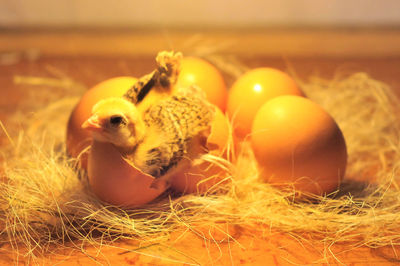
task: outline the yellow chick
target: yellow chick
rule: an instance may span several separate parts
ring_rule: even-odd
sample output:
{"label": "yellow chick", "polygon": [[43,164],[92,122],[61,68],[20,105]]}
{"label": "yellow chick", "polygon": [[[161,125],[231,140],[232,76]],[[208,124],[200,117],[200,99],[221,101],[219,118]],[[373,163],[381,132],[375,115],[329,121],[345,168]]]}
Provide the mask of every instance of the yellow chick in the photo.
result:
{"label": "yellow chick", "polygon": [[92,116],[83,123],[82,127],[93,132],[93,140],[112,143],[121,153],[124,157],[143,172],[151,175],[157,179],[167,180],[170,175],[182,165],[190,162],[192,155],[192,147],[198,151],[198,145],[205,144],[216,108],[200,97],[193,97],[174,95],[161,100],[149,108],[143,113],[139,112],[137,107],[131,102],[122,98],[111,98],[100,101],[92,108]]}
{"label": "yellow chick", "polygon": [[122,152],[128,152],[134,148],[144,137],[146,129],[145,130],[145,125],[137,108],[130,102],[121,98],[107,98],[106,100],[102,100],[93,106],[92,111],[92,115],[82,124],[82,128],[92,131],[92,135],[95,140],[103,142],[109,142],[113,144]]}

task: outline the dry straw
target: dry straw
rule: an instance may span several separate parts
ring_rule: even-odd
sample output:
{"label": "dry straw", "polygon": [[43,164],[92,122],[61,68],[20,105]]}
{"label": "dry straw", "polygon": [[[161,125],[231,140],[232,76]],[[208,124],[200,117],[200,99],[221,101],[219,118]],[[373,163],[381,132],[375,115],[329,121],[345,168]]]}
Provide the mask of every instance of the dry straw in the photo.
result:
{"label": "dry straw", "polygon": [[[327,247],[335,243],[347,243],[353,247],[362,246],[375,247],[400,245],[400,194],[398,186],[398,170],[400,159],[399,142],[400,126],[398,101],[387,85],[370,77],[364,73],[357,73],[346,77],[338,76],[331,80],[313,78],[306,82],[300,82],[302,88],[310,98],[323,106],[336,120],[343,131],[348,146],[349,160],[346,177],[340,189],[334,193],[308,201],[294,201],[291,192],[284,193],[258,181],[257,165],[249,149],[237,155],[237,163],[228,165],[232,174],[231,179],[222,189],[215,189],[203,195],[188,195],[180,197],[166,193],[154,202],[139,208],[125,210],[104,204],[91,194],[83,175],[74,169],[74,160],[65,156],[64,135],[67,117],[79,97],[73,97],[84,91],[79,89],[70,94],[70,98],[58,99],[46,107],[39,100],[34,116],[27,116],[25,110],[15,115],[3,131],[8,130],[12,141],[3,151],[4,178],[0,184],[0,202],[1,230],[0,239],[5,246],[11,245],[15,252],[26,257],[29,263],[42,254],[57,253],[58,248],[78,249],[84,252],[87,245],[99,247],[103,245],[113,245],[114,241],[125,239],[137,240],[139,244],[166,242],[170,233],[177,229],[191,229],[193,224],[212,227],[220,222],[226,222],[230,224],[289,233],[295,236],[310,234],[314,240],[323,241]],[[23,77],[19,77],[19,82],[24,82]],[[368,183],[372,176],[375,182]],[[29,89],[29,83],[24,85]]]}

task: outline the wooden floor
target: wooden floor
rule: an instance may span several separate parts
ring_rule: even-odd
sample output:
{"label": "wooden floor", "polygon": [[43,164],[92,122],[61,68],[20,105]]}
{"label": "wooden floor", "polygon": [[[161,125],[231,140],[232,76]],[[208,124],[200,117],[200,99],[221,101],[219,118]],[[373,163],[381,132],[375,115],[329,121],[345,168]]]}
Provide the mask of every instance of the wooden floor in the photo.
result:
{"label": "wooden floor", "polygon": [[[199,30],[171,31],[138,30],[132,31],[78,31],[64,30],[60,31],[6,30],[0,31],[0,120],[7,125],[7,117],[18,109],[26,93],[25,88],[18,83],[18,77],[35,77],[60,78],[67,77],[89,88],[95,84],[108,78],[123,75],[140,76],[151,71],[154,65],[153,59],[158,50],[172,49],[181,50],[188,54],[206,54],[215,53],[230,58],[234,56],[249,68],[267,66],[291,71],[304,80],[314,75],[331,78],[338,73],[344,74],[362,71],[377,79],[386,82],[400,95],[400,30],[392,29],[318,29],[311,30],[299,29],[260,29],[249,31],[203,31]],[[308,264],[325,257],[332,265],[339,261],[349,265],[379,265],[395,263],[400,249],[385,248],[379,249],[359,248],[351,251],[347,246],[335,247],[331,254],[322,254],[323,246],[315,246],[301,245],[290,236],[273,232],[261,235],[262,230],[241,228],[237,239],[240,244],[224,242],[218,246],[213,244],[205,247],[205,242],[192,233],[177,241],[179,232],[170,239],[174,250],[169,250],[170,260],[156,258],[160,249],[168,253],[165,247],[149,247],[141,253],[123,253],[116,248],[105,248],[98,262],[103,263],[134,265],[152,265],[156,264],[175,265],[183,265],[182,260],[192,264],[215,265],[285,265],[289,263]],[[60,263],[62,265],[79,264],[84,265],[96,263],[84,254],[76,253],[70,255],[52,257],[42,260],[44,264]],[[5,264],[12,263],[13,256],[9,253],[9,258],[3,256],[0,261]],[[0,146],[8,142],[4,134],[0,129]],[[193,255],[190,259],[181,257],[180,250]],[[130,243],[120,242],[120,247],[129,247]],[[239,228],[233,227],[229,231],[233,233]],[[233,79],[228,77],[227,82],[231,83]],[[94,247],[90,252],[96,253]]]}

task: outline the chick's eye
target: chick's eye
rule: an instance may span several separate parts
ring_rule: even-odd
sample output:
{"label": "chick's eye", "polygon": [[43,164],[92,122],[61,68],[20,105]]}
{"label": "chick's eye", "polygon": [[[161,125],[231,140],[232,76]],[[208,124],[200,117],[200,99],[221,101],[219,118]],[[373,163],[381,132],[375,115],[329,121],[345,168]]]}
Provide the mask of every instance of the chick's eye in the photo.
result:
{"label": "chick's eye", "polygon": [[120,116],[114,116],[110,118],[110,124],[114,126],[118,126],[123,123],[123,118]]}

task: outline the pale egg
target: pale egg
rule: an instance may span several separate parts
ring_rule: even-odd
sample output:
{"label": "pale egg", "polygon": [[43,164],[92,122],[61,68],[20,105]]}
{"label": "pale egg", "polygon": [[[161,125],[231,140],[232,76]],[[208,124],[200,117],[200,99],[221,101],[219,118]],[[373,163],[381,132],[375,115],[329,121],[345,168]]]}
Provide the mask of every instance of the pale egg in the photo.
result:
{"label": "pale egg", "polygon": [[251,142],[254,153],[260,168],[260,177],[263,181],[285,189],[294,189],[299,193],[322,195],[336,190],[345,173],[347,158],[347,153],[345,141],[342,132],[332,117],[319,105],[304,97],[287,95],[274,98],[263,105],[257,113],[252,127]]}
{"label": "pale egg", "polygon": [[292,95],[305,96],[293,79],[287,74],[279,70],[271,68],[257,68],[247,72],[237,79],[237,80],[232,86],[229,91],[227,107],[227,112],[232,119],[233,123],[234,131],[238,137],[243,138],[247,136],[251,131],[252,123],[255,116],[260,107],[267,101],[275,97],[282,95]]}
{"label": "pale egg", "polygon": [[[86,91],[70,115],[67,127],[67,138],[66,143],[67,153],[76,159],[81,153],[84,150],[91,144],[92,137],[90,132],[81,128],[82,124],[91,116],[92,107],[100,100],[110,97],[121,97],[129,89],[134,85],[137,79],[132,77],[123,76],[106,80],[96,85],[92,88]],[[86,169],[87,165],[87,153],[83,153],[80,158],[80,163],[82,168]]]}

